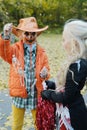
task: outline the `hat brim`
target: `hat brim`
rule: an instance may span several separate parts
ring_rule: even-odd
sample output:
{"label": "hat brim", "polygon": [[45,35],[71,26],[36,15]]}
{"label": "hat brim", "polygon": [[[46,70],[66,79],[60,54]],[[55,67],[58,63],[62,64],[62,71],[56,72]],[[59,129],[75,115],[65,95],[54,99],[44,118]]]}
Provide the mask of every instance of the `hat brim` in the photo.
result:
{"label": "hat brim", "polygon": [[18,37],[19,37],[19,31],[22,32],[26,32],[24,31],[29,32],[36,32],[37,33],[37,37],[38,36],[44,31],[48,29],[48,26],[45,27],[40,29],[30,29],[32,30],[25,29],[27,30],[13,26],[12,29],[12,33]]}

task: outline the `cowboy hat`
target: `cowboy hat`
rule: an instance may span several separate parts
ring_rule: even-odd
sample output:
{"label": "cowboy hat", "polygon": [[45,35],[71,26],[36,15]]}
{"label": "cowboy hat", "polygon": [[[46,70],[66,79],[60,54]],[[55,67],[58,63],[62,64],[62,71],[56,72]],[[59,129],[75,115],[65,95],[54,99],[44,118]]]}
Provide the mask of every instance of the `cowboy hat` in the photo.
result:
{"label": "cowboy hat", "polygon": [[47,26],[43,28],[38,28],[38,25],[36,20],[35,17],[31,17],[27,18],[23,18],[19,20],[19,23],[17,27],[13,26],[12,29],[12,33],[16,35],[18,38],[19,36],[18,32],[37,32],[37,35],[40,35],[40,33],[48,29],[48,26]]}

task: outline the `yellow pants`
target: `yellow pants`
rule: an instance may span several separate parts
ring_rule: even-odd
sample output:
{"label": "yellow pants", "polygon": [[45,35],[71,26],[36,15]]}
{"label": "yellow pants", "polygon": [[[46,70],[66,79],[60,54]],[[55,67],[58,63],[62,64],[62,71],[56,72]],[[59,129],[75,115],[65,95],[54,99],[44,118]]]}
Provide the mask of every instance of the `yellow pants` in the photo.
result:
{"label": "yellow pants", "polygon": [[[13,121],[12,126],[12,130],[22,130],[23,123],[24,119],[25,109],[21,108],[18,108],[13,105],[12,106],[12,111]],[[36,109],[35,109],[30,112],[32,112],[32,116],[34,121],[35,124],[36,119]],[[35,125],[35,129],[37,130],[36,127],[36,125],[34,124]]]}

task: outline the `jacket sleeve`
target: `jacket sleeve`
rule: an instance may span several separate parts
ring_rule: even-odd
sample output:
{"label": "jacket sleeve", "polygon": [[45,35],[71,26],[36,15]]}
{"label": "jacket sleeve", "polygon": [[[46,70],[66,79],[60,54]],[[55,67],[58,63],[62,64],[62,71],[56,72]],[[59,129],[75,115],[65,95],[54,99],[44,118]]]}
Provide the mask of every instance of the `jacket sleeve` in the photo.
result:
{"label": "jacket sleeve", "polygon": [[0,36],[0,57],[10,64],[12,63],[12,56],[13,48],[10,44],[10,41],[8,40],[1,39],[3,38]]}

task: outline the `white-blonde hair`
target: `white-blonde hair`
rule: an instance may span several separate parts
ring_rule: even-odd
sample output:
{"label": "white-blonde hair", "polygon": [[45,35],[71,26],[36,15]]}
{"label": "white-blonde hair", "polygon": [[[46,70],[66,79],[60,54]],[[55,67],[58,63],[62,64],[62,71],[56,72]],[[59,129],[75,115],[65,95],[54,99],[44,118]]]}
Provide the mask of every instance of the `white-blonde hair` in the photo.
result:
{"label": "white-blonde hair", "polygon": [[79,49],[79,57],[83,58],[81,57],[85,58],[86,57],[87,47],[87,22],[80,20],[73,20],[75,21],[67,22],[66,22],[64,27],[64,31],[67,31],[67,34],[69,37],[70,38],[77,42]]}
{"label": "white-blonde hair", "polygon": [[[61,73],[60,77],[57,76],[57,82],[58,80],[57,86],[59,86],[58,84],[60,83],[60,87],[61,86],[64,86],[66,79],[67,70],[69,69],[69,65],[74,62],[80,58],[87,58],[87,22],[80,20],[70,20],[72,21],[67,21],[64,26],[64,30],[62,31],[65,31],[67,36],[68,36],[68,37],[70,41],[69,45],[70,44],[72,44],[72,47],[71,51],[72,55],[71,55],[69,60],[67,59],[64,64],[61,68],[59,73]],[[76,42],[77,46],[73,46],[75,45],[74,42]],[[73,79],[75,78],[73,77],[72,77]],[[76,48],[78,47],[79,49]]]}

